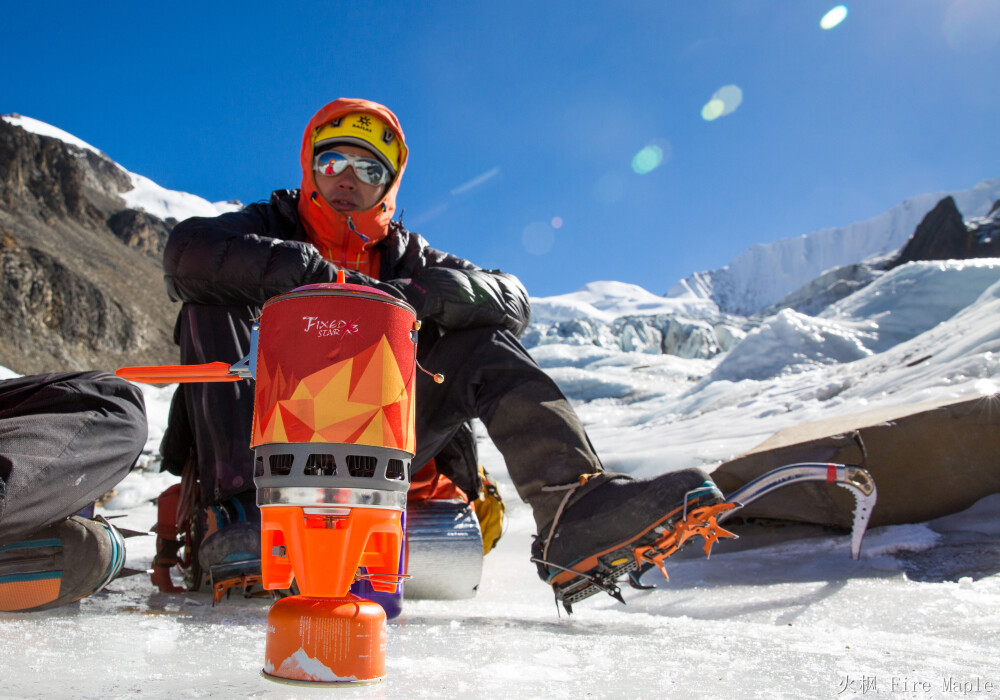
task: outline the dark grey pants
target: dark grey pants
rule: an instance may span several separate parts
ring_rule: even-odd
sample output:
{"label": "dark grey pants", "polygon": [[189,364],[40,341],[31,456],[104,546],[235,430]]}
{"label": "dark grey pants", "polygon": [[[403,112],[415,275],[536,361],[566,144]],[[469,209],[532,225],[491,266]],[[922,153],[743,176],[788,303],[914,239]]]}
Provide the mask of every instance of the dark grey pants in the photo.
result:
{"label": "dark grey pants", "polygon": [[[421,333],[417,351],[421,364],[431,372],[445,374],[445,381],[439,385],[421,371],[417,376],[416,446],[415,470],[462,436],[469,419],[480,418],[501,454],[521,498],[531,505],[539,528],[550,522],[564,493],[543,491],[541,487],[575,482],[580,475],[604,471],[575,412],[554,382],[541,370],[518,340],[506,328],[488,327],[439,333],[427,324]],[[203,501],[214,503],[252,488],[253,454],[249,447],[254,393],[249,382],[181,385],[163,444],[164,464],[177,470],[188,450],[182,435],[189,433],[197,456]],[[216,307],[185,304],[178,320],[178,336],[183,364],[199,364],[216,361],[235,363],[249,350],[250,320],[257,310],[245,307]],[[464,461],[448,459],[438,467],[464,490],[476,494],[478,481],[475,460],[462,471],[453,466]]]}
{"label": "dark grey pants", "polygon": [[133,467],[147,439],[147,421],[141,392],[128,382],[103,372],[79,372],[31,376],[0,381],[0,544],[15,541],[78,512],[118,484]]}

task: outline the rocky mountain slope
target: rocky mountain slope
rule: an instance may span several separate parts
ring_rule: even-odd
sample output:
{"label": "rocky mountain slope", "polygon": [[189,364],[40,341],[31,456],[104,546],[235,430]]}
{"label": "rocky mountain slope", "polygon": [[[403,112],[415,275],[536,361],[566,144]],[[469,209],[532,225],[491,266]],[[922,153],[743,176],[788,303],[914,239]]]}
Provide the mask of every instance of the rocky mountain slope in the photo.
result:
{"label": "rocky mountain slope", "polygon": [[0,364],[21,373],[97,368],[111,370],[124,365],[175,362],[176,355],[171,332],[178,307],[167,300],[159,260],[172,221],[164,221],[148,213],[128,207],[122,195],[134,188],[129,173],[99,152],[58,139],[32,133],[5,120],[0,120],[0,325]]}

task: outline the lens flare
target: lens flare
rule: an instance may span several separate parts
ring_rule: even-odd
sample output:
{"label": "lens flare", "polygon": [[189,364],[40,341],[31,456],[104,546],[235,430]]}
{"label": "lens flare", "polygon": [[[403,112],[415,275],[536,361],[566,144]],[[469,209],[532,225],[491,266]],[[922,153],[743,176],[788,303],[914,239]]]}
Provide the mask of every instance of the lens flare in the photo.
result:
{"label": "lens flare", "polygon": [[704,106],[701,112],[702,118],[707,121],[712,121],[722,116],[726,105],[720,100],[716,99],[712,99]]}
{"label": "lens flare", "polygon": [[564,222],[562,218],[558,216],[552,218],[551,222],[550,222],[553,229],[559,229],[563,226]]}
{"label": "lens flare", "polygon": [[522,244],[524,248],[529,254],[536,255],[543,255],[549,252],[553,248],[555,241],[555,233],[553,228],[548,224],[541,222],[533,222],[525,227],[522,232]]}
{"label": "lens flare", "polygon": [[743,96],[742,91],[737,85],[726,85],[715,92],[711,99],[703,108],[701,114],[702,118],[708,121],[712,121],[723,116],[730,114],[738,108],[742,102]]}
{"label": "lens flare", "polygon": [[631,165],[634,172],[641,175],[647,174],[651,172],[662,164],[664,157],[663,149],[657,145],[652,144],[643,148],[633,157]]}
{"label": "lens flare", "polygon": [[848,8],[844,5],[838,5],[827,12],[821,19],[820,23],[821,29],[828,30],[834,28],[844,21],[848,14]]}

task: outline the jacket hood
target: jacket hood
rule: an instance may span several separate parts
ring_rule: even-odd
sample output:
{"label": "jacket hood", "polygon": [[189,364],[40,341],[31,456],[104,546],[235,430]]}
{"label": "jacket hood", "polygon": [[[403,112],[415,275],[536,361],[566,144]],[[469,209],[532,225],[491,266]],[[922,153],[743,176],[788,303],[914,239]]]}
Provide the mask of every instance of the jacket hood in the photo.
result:
{"label": "jacket hood", "polygon": [[[309,239],[329,261],[342,266],[358,269],[363,258],[367,259],[369,250],[387,235],[389,224],[396,210],[396,197],[409,155],[402,130],[396,117],[387,107],[368,100],[348,98],[340,98],[321,108],[311,119],[304,133],[300,158],[303,176],[298,211]],[[338,117],[360,112],[367,113],[379,118],[393,130],[400,145],[400,162],[395,176],[380,201],[367,211],[341,212],[330,206],[318,191],[313,172],[313,133]]]}

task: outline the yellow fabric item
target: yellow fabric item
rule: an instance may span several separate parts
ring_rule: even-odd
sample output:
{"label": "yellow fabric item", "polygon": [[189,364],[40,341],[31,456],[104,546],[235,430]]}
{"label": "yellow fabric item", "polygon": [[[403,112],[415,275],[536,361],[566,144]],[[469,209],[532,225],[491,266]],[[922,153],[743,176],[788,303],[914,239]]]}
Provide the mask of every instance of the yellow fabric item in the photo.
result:
{"label": "yellow fabric item", "polygon": [[482,534],[483,550],[484,557],[494,548],[503,535],[506,508],[497,486],[496,481],[488,474],[483,466],[479,464],[478,468],[482,486],[479,497],[473,504],[476,515],[479,521]]}
{"label": "yellow fabric item", "polygon": [[314,154],[328,142],[339,143],[349,143],[354,142],[382,156],[394,175],[400,166],[400,142],[393,130],[382,120],[370,113],[352,113],[337,118],[316,130],[313,136]]}

